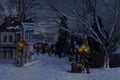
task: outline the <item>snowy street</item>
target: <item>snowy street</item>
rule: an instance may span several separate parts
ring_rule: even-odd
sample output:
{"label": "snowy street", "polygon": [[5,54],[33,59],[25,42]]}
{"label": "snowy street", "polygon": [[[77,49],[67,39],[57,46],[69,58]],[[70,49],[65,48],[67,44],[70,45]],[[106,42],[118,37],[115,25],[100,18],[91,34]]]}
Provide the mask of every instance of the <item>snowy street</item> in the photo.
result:
{"label": "snowy street", "polygon": [[26,66],[19,68],[13,66],[9,66],[1,64],[0,65],[0,80],[102,80],[100,79],[105,80],[120,80],[120,75],[119,77],[120,72],[120,68],[110,69],[93,69],[89,70],[92,72],[90,74],[86,74],[86,72],[80,73],[69,73],[69,72],[71,68],[69,64],[68,63],[67,59],[64,58],[60,59],[56,57],[50,57],[47,55],[39,55],[39,60],[32,65]]}
{"label": "snowy street", "polygon": [[0,0],[0,80],[120,80],[120,0]]}

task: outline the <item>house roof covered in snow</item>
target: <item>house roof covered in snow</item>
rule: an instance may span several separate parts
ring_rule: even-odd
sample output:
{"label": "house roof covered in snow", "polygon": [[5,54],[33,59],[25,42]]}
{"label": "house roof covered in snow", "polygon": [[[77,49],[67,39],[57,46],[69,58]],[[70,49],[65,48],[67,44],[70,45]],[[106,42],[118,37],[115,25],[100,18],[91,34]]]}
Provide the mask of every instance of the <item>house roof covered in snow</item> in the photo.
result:
{"label": "house roof covered in snow", "polygon": [[0,25],[0,31],[16,31],[14,30],[18,28],[15,27],[17,27],[22,24],[21,23],[20,20],[19,22],[17,18],[9,17],[5,17],[4,19],[4,23]]}

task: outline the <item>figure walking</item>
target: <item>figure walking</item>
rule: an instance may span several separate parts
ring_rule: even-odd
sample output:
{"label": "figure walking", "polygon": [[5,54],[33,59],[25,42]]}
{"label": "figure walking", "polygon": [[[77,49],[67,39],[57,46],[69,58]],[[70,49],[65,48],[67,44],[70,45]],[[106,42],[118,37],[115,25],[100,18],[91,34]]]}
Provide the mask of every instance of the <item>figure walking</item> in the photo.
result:
{"label": "figure walking", "polygon": [[89,71],[90,65],[90,58],[91,57],[87,56],[84,61],[86,70],[88,75],[89,73],[90,75],[90,69]]}

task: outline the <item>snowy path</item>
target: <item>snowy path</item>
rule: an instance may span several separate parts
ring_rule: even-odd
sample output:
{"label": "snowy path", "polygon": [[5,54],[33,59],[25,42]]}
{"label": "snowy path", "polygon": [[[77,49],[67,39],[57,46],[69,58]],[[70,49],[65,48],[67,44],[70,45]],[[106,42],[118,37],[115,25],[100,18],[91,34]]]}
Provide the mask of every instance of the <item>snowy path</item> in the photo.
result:
{"label": "snowy path", "polygon": [[49,57],[45,55],[41,56],[39,56],[39,61],[33,65],[27,66],[20,68],[15,67],[11,66],[7,66],[0,64],[0,80],[120,80],[120,68],[110,69],[92,69],[90,74],[86,74],[85,72],[81,73],[70,73],[66,71],[70,70],[70,65],[66,64],[68,63],[66,59],[60,59],[56,57]]}

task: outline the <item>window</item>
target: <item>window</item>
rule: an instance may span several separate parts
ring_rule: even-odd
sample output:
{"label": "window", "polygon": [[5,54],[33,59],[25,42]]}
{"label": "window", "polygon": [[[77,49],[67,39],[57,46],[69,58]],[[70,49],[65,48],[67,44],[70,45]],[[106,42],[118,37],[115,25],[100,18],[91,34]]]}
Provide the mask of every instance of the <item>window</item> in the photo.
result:
{"label": "window", "polygon": [[7,42],[7,36],[5,34],[3,37],[3,42]]}
{"label": "window", "polygon": [[13,42],[13,36],[11,34],[9,37],[9,42]]}
{"label": "window", "polygon": [[33,32],[31,32],[31,40],[33,40]]}
{"label": "window", "polygon": [[20,41],[21,39],[21,34],[19,34],[21,33],[17,34],[16,38],[17,36],[17,41]]}
{"label": "window", "polygon": [[30,33],[26,32],[26,40],[30,39],[29,38],[29,35],[28,34]]}

